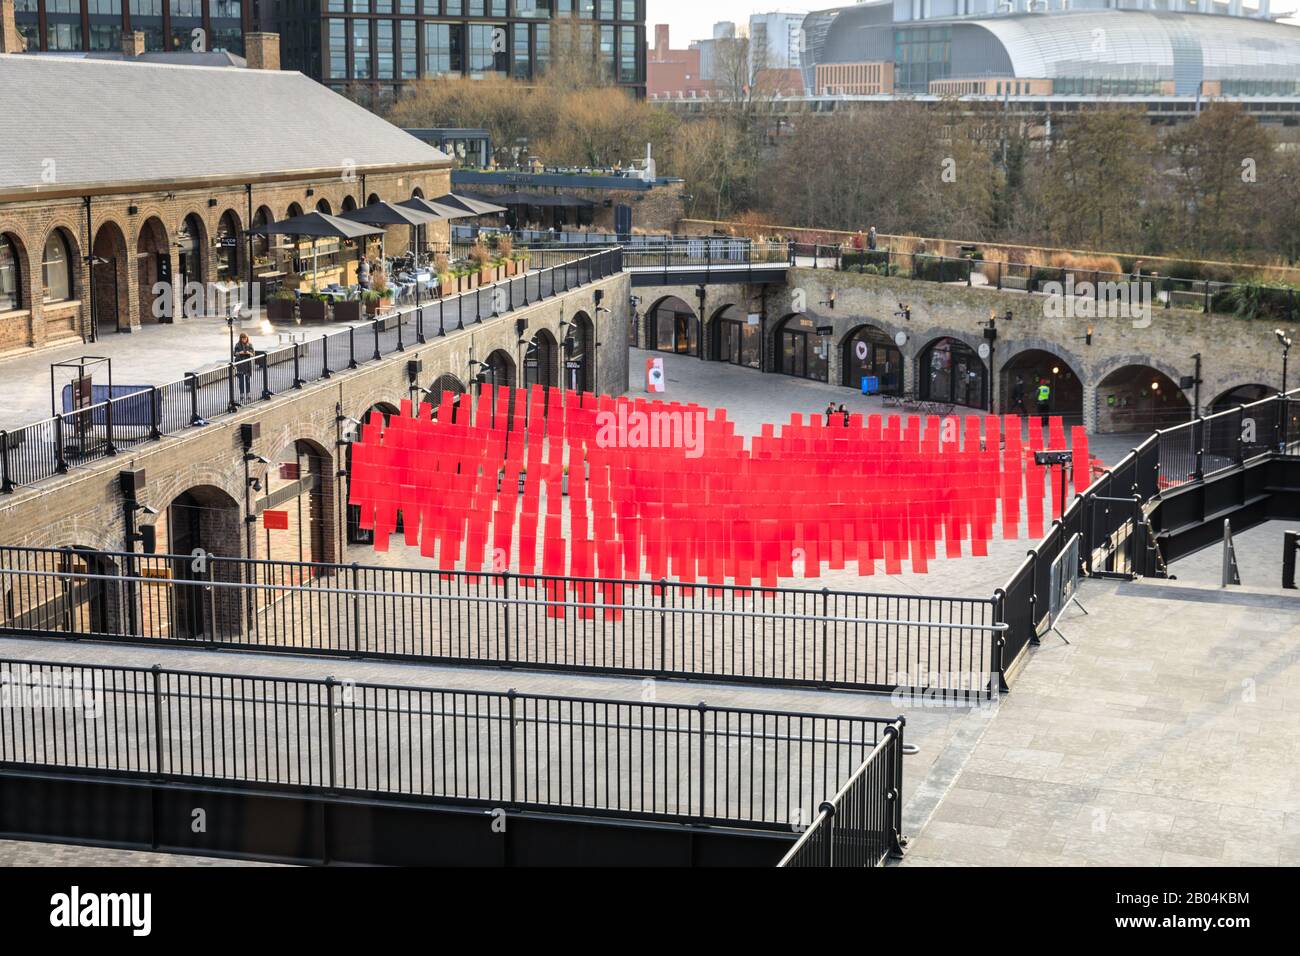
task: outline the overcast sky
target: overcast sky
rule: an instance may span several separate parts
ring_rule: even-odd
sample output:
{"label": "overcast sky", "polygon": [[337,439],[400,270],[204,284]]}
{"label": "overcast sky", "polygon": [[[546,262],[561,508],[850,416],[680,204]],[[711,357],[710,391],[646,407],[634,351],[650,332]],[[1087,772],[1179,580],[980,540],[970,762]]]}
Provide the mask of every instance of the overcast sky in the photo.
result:
{"label": "overcast sky", "polygon": [[[648,0],[647,25],[648,41],[653,47],[653,25],[667,22],[671,27],[671,40],[673,48],[685,48],[690,40],[711,37],[713,22],[731,20],[738,24],[747,23],[749,15],[756,12],[789,11],[803,12],[848,4],[852,0],[816,0],[808,5],[793,4],[779,0]],[[1274,0],[1270,7],[1273,12],[1294,12],[1300,5],[1300,0]],[[1253,7],[1258,0],[1244,0],[1247,7]]]}

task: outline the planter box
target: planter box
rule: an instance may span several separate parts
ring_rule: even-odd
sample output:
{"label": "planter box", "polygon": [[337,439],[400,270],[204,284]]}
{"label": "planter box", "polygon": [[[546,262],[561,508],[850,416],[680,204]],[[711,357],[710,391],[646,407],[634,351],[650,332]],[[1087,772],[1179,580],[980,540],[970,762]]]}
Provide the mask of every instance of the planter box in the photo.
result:
{"label": "planter box", "polygon": [[327,315],[327,307],[325,302],[309,299],[303,299],[298,302],[301,319],[305,322],[325,322]]}
{"label": "planter box", "polygon": [[361,317],[361,308],[362,304],[359,300],[337,301],[333,306],[334,321],[345,321],[352,322],[359,321]]}
{"label": "planter box", "polygon": [[271,321],[292,321],[294,317],[294,312],[296,304],[293,300],[269,300],[266,305],[267,315]]}

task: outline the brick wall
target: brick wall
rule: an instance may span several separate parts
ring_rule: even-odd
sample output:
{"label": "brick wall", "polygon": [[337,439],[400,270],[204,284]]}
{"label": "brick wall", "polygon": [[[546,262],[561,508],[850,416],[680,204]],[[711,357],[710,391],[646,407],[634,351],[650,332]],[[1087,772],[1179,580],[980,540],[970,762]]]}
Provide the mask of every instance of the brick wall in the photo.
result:
{"label": "brick wall", "polygon": [[[269,459],[299,439],[332,456],[341,435],[338,412],[359,420],[377,402],[396,406],[410,395],[406,361],[419,358],[423,364],[419,385],[429,388],[440,375],[453,374],[462,382],[469,378],[470,359],[482,360],[497,349],[507,352],[521,369],[527,340],[543,328],[561,340],[560,322],[582,310],[595,318],[597,382],[600,391],[619,395],[627,389],[630,280],[625,273],[520,310],[429,341],[424,346],[408,345],[407,351],[315,383],[195,429],[151,443],[0,498],[0,542],[44,546],[76,545],[103,550],[123,550],[125,530],[118,472],[126,468],[146,468],[149,483],[142,502],[158,509],[159,548],[166,549],[168,508],[177,497],[192,489],[201,489],[205,501],[223,503],[200,533],[213,537],[206,545],[214,553],[244,554],[247,550],[242,511],[245,498],[244,466],[239,424],[258,421],[262,436],[253,451]],[[323,517],[336,516],[346,491],[333,461],[320,461],[322,489],[315,506]],[[337,550],[343,522],[335,519],[327,532]],[[597,314],[593,291],[598,288],[604,291],[603,307],[611,311]],[[524,340],[516,333],[516,320],[522,317],[529,321]],[[259,556],[258,534],[254,534],[252,555]]]}
{"label": "brick wall", "polygon": [[[174,241],[188,216],[197,217],[203,229],[201,270],[204,283],[215,279],[220,250],[215,244],[222,216],[230,211],[241,232],[238,253],[239,281],[246,278],[249,197],[243,184],[200,189],[169,190],[161,184],[159,191],[108,197],[92,197],[91,222],[95,254],[113,262],[95,267],[97,308],[102,330],[112,331],[114,311],[119,331],[131,331],[153,321],[150,287],[155,270],[152,265],[141,271],[136,265],[142,237],[157,230],[177,287],[181,276]],[[0,233],[10,238],[19,250],[24,309],[18,313],[0,313],[0,352],[51,345],[74,336],[90,336],[90,308],[84,257],[93,240],[87,237],[86,209],[82,198],[0,203]],[[253,213],[265,206],[275,220],[286,218],[292,202],[309,212],[323,199],[336,214],[349,197],[360,207],[372,193],[385,200],[408,200],[417,188],[426,196],[440,195],[450,190],[450,172],[446,167],[418,171],[372,175],[345,180],[342,176],[253,185],[251,197]],[[41,254],[52,228],[62,229],[74,264],[73,302],[42,307]],[[409,239],[409,228],[390,229],[390,251],[401,251]],[[443,244],[449,242],[449,227],[444,223],[427,227],[429,242]],[[172,310],[176,321],[184,321],[180,288]]]}

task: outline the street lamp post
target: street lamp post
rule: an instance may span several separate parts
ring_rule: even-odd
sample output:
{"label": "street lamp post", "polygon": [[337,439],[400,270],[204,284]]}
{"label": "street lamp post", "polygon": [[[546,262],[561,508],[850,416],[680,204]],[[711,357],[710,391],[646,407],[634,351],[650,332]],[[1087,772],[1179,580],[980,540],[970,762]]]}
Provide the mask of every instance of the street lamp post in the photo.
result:
{"label": "street lamp post", "polygon": [[1285,396],[1287,389],[1287,378],[1289,350],[1292,345],[1292,339],[1288,336],[1280,329],[1276,329],[1275,334],[1281,346],[1283,351],[1281,395]]}

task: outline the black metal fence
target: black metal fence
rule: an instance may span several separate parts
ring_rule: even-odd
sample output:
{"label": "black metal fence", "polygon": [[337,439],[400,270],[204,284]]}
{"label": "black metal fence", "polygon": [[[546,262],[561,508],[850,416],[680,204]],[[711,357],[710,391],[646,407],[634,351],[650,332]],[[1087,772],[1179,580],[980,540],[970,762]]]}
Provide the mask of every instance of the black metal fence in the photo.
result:
{"label": "black metal fence", "polygon": [[833,798],[818,807],[818,816],[777,866],[790,868],[869,867],[881,866],[892,856],[901,856],[903,851],[902,822],[903,737],[904,721],[900,718],[885,727],[878,745]]}
{"label": "black metal fence", "polygon": [[0,551],[0,632],[22,634],[412,660],[884,691],[902,690],[955,700],[980,699],[996,692],[1002,655],[996,602],[989,599],[690,584],[312,563],[1,546]]}
{"label": "black metal fence", "polygon": [[896,742],[893,720],[867,717],[450,689],[173,670],[2,659],[0,668],[0,766],[174,780],[224,782],[510,808],[557,810],[675,822],[793,831],[866,760]]}
{"label": "black metal fence", "polygon": [[415,346],[623,271],[621,248],[611,248],[575,258],[570,254],[556,254],[557,262],[541,269],[396,313],[257,356],[244,363],[230,363],[201,374],[189,373],[180,381],[147,389],[66,413],[11,431],[0,430],[0,494],[67,472],[69,468],[112,456],[140,443],[159,439],[237,411],[240,405],[261,401]]}
{"label": "black metal fence", "polygon": [[1271,453],[1300,454],[1300,393],[1299,389],[1156,432],[1079,494],[998,593],[998,620],[1006,622],[1004,667],[1009,667],[1023,649],[1041,635],[1048,610],[1051,565],[1075,532],[1081,535],[1080,558],[1088,575],[1151,575],[1163,570],[1145,519],[1146,508],[1163,492],[1203,481],[1207,477]]}

